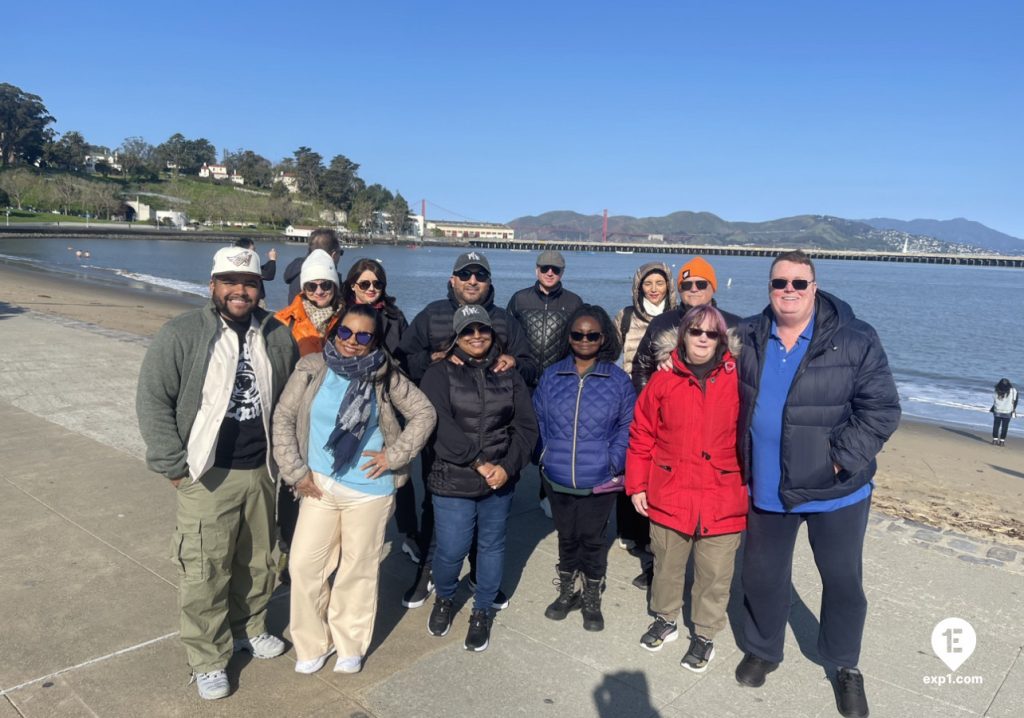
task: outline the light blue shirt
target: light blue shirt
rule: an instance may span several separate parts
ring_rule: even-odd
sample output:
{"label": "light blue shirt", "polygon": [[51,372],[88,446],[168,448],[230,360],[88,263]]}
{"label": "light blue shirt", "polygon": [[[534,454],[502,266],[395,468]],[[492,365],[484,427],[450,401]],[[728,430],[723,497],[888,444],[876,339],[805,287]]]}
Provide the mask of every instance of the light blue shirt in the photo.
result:
{"label": "light blue shirt", "polygon": [[[790,389],[813,336],[814,321],[813,317],[792,348],[788,351],[779,337],[776,322],[772,320],[770,336],[765,349],[765,361],[760,380],[758,395],[751,424],[752,456],[752,495],[754,505],[761,510],[786,513],[780,494],[781,474],[781,448],[784,412]],[[797,513],[830,512],[862,501],[870,495],[873,486],[869,483],[847,496],[836,499],[809,501],[794,507],[790,512]]]}
{"label": "light blue shirt", "polygon": [[333,457],[324,447],[334,429],[339,408],[350,381],[329,370],[314,399],[311,409],[308,454],[308,461],[310,469],[332,479],[346,487],[365,494],[385,497],[396,492],[392,472],[387,471],[375,479],[367,479],[365,473],[358,467],[370,460],[361,454],[365,451],[381,451],[384,444],[378,421],[379,416],[375,392],[372,396],[373,405],[365,433],[351,462],[341,473],[335,474],[333,470]]}

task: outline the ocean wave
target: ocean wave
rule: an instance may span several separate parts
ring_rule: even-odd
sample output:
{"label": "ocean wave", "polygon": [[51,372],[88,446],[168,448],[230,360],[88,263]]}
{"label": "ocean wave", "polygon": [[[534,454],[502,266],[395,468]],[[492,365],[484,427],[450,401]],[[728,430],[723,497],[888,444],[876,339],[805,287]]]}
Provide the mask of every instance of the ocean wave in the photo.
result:
{"label": "ocean wave", "polygon": [[133,272],[121,269],[107,270],[112,271],[117,275],[124,278],[164,288],[205,297],[209,294],[209,286],[201,285],[183,280],[178,280],[141,273]]}

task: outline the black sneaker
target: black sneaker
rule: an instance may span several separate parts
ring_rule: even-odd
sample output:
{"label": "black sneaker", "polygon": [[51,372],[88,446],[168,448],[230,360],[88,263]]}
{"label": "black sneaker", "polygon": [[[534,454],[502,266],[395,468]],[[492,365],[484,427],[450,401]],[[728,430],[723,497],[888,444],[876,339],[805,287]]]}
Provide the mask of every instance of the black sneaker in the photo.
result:
{"label": "black sneaker", "polygon": [[[502,610],[508,608],[510,601],[509,597],[499,588],[491,607],[497,610]],[[476,589],[476,583],[473,577],[471,575],[467,580],[470,593],[475,595]]]}
{"label": "black sneaker", "polygon": [[847,718],[867,718],[869,710],[865,692],[863,676],[857,668],[839,668],[836,677],[837,708],[840,714]]}
{"label": "black sneaker", "polygon": [[489,639],[491,624],[491,619],[487,612],[483,610],[478,609],[472,611],[470,618],[469,627],[464,644],[465,649],[476,652],[480,652],[486,650],[489,644]]}
{"label": "black sneaker", "polygon": [[431,635],[440,637],[446,635],[449,631],[451,627],[453,614],[453,603],[452,599],[445,599],[437,596],[428,620],[428,631]]}
{"label": "black sneaker", "polygon": [[707,670],[709,663],[713,659],[715,651],[713,642],[698,635],[693,636],[688,650],[681,660],[681,666],[696,673],[702,673]]}
{"label": "black sneaker", "polygon": [[407,608],[417,608],[422,606],[433,592],[435,587],[432,578],[430,567],[426,566],[421,568],[417,573],[416,580],[412,587],[403,595],[402,604]]}
{"label": "black sneaker", "polygon": [[765,682],[767,674],[777,669],[779,664],[761,658],[747,652],[736,669],[735,676],[738,682],[742,685],[756,688],[762,686]]}
{"label": "black sneaker", "polygon": [[632,585],[641,590],[647,590],[650,586],[653,579],[653,571],[645,570],[632,580]]}
{"label": "black sneaker", "polygon": [[640,642],[641,646],[649,651],[656,652],[661,650],[665,643],[671,642],[677,640],[678,636],[678,629],[675,622],[666,621],[663,617],[657,616],[655,620],[649,627],[646,633],[641,637]]}

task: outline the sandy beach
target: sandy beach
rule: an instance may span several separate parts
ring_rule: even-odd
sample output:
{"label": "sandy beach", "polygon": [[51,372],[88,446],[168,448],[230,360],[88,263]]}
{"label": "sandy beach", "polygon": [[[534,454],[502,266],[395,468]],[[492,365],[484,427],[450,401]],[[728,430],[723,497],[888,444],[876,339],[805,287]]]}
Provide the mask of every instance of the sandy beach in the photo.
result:
{"label": "sandy beach", "polygon": [[[982,429],[905,421],[881,453],[873,506],[889,515],[990,540],[1024,545],[1024,441],[1011,437],[1004,448],[990,445],[990,434]],[[25,310],[68,318],[142,336],[152,336],[166,320],[203,302],[197,297],[132,289],[50,274],[17,265],[0,263],[0,316]]]}

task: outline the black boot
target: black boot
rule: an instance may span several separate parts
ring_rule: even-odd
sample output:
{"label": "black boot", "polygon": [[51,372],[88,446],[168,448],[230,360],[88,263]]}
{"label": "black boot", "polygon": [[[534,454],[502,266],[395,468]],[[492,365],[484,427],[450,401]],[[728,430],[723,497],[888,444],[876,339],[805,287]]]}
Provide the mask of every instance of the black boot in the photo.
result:
{"label": "black boot", "polygon": [[559,621],[564,620],[569,612],[580,608],[581,602],[581,594],[576,589],[578,573],[562,571],[556,565],[557,577],[552,582],[559,590],[559,596],[546,608],[545,617],[549,619]]}
{"label": "black boot", "polygon": [[586,631],[602,631],[604,627],[604,620],[601,610],[601,593],[604,587],[604,577],[593,579],[584,576],[584,585],[582,597],[582,606],[583,626]]}

